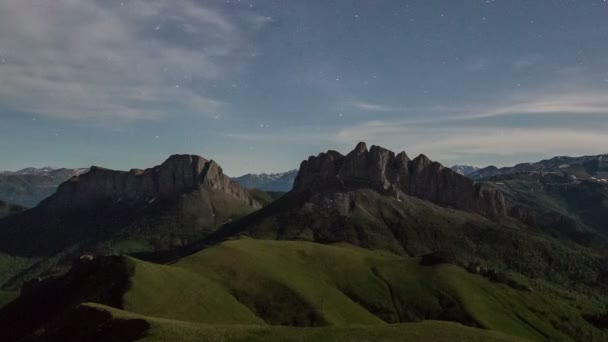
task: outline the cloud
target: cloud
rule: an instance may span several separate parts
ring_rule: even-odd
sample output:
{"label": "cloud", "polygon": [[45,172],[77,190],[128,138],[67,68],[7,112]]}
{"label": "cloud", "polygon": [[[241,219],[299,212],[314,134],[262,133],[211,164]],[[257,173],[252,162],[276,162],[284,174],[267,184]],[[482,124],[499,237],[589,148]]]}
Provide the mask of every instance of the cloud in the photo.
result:
{"label": "cloud", "polygon": [[508,101],[504,101],[471,107],[454,108],[452,119],[457,120],[467,120],[512,115],[539,114],[549,114],[568,113],[573,115],[580,114],[608,114],[608,98],[602,93],[594,91],[579,91],[571,92],[560,91],[556,92],[532,92],[522,96],[513,96]]}
{"label": "cloud", "polygon": [[137,120],[156,120],[175,112],[193,113],[213,117],[222,111],[226,104],[206,94],[204,84],[222,79],[233,64],[248,30],[259,29],[264,22],[252,15],[242,20],[230,20],[219,11],[188,0],[173,1],[165,0],[134,0],[123,3],[79,0],[34,1],[30,0],[5,0],[0,3],[0,99],[3,107],[16,111],[36,113],[54,118],[100,123]]}
{"label": "cloud", "polygon": [[377,112],[388,112],[393,111],[398,109],[396,108],[388,105],[382,104],[372,103],[360,101],[357,101],[350,103],[350,106],[354,108],[366,111]]}
{"label": "cloud", "polygon": [[[592,114],[608,114],[608,98],[602,93],[595,91],[576,90],[572,91],[555,91],[540,90],[536,91],[527,91],[522,95],[513,95],[494,101],[488,100],[470,104],[460,105],[437,105],[430,107],[414,107],[408,108],[408,112],[418,115],[391,121],[391,125],[404,125],[439,124],[458,121],[474,121],[480,119],[507,116],[533,114],[540,115],[563,114],[579,115]],[[385,107],[395,111],[403,110],[406,108],[392,107]],[[385,108],[380,104],[374,104],[379,108]]]}

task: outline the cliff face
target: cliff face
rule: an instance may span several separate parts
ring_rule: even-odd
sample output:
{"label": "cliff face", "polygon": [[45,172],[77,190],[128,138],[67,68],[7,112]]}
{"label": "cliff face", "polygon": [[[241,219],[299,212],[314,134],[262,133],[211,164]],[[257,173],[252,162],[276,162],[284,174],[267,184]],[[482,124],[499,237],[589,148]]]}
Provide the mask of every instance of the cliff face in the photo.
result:
{"label": "cliff face", "polygon": [[252,207],[259,208],[260,204],[251,197],[247,190],[223,174],[221,167],[215,162],[193,155],[174,155],[158,166],[144,170],[134,169],[127,172],[110,170],[93,166],[87,173],[73,177],[59,187],[56,193],[40,204],[48,208],[69,208],[92,205],[103,202],[134,204],[153,201],[159,198],[168,199],[178,197],[182,194],[200,189],[214,190],[223,192]]}
{"label": "cliff face", "polygon": [[302,163],[294,185],[294,191],[299,193],[331,191],[345,191],[363,188],[369,188],[390,196],[411,195],[441,205],[494,217],[506,215],[506,207],[502,192],[487,185],[477,184],[471,180],[421,155],[411,161],[404,151],[396,155],[392,151],[373,145],[369,151],[364,143],[359,143],[354,150],[345,156],[335,151],[329,151],[310,158]]}

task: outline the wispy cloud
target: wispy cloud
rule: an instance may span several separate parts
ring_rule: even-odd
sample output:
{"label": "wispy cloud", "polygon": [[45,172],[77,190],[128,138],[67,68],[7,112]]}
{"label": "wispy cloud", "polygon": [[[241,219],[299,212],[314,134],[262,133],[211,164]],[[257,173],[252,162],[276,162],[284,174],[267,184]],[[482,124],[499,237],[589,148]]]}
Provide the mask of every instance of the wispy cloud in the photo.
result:
{"label": "wispy cloud", "polygon": [[3,107],[18,111],[31,112],[55,118],[104,123],[127,120],[156,120],[170,113],[185,112],[211,116],[217,116],[225,104],[205,93],[205,89],[193,85],[221,79],[226,74],[228,57],[237,52],[247,29],[258,29],[264,21],[256,18],[234,22],[218,11],[189,0],[171,1],[163,0],[116,2],[111,3],[80,0],[37,1],[27,0],[5,0],[0,3],[0,101]]}
{"label": "wispy cloud", "polygon": [[575,115],[578,114],[600,114],[604,113],[608,115],[608,99],[605,94],[598,92],[581,90],[572,92],[561,91],[555,92],[531,92],[524,95],[517,96],[513,96],[509,99],[500,101],[496,103],[482,104],[469,107],[455,108],[451,109],[453,114],[449,117],[453,120],[466,120],[511,115],[540,114],[552,114],[567,113]]}
{"label": "wispy cloud", "polygon": [[399,109],[389,105],[359,101],[355,101],[349,104],[353,108],[365,111],[378,112],[388,112],[397,110]]}

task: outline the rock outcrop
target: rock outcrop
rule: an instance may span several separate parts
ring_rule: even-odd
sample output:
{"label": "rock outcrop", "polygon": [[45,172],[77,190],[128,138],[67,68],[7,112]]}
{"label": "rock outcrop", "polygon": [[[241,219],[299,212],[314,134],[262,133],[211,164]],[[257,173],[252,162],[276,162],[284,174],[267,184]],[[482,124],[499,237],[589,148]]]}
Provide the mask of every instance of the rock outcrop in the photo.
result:
{"label": "rock outcrop", "polygon": [[223,192],[240,201],[256,209],[262,206],[244,188],[223,174],[221,167],[214,160],[207,160],[199,156],[191,155],[173,155],[160,165],[146,170],[134,169],[127,172],[111,170],[99,167],[92,166],[89,172],[75,176],[59,186],[56,193],[41,203],[41,206],[49,208],[71,208],[102,203],[114,203],[135,204],[149,202],[159,199],[167,199],[176,198],[185,193],[203,189]]}
{"label": "rock outcrop", "polygon": [[295,181],[294,192],[304,193],[308,192],[343,191],[365,188],[373,189],[381,193],[398,198],[403,195],[409,195],[448,207],[482,214],[489,217],[498,217],[506,215],[507,210],[503,196],[499,190],[487,185],[479,184],[421,155],[411,160],[404,151],[396,155],[391,151],[378,146],[373,146],[368,150],[365,143],[359,143],[354,150],[345,156],[335,151],[330,151],[320,154],[316,157],[312,156],[301,164],[299,173]]}

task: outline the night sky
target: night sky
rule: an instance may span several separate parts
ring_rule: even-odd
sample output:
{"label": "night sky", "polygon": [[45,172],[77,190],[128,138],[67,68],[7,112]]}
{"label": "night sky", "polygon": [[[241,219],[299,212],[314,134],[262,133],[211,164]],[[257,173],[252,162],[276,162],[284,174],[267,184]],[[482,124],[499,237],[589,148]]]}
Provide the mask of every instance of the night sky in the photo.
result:
{"label": "night sky", "polygon": [[218,161],[230,176],[251,172],[273,172],[294,169],[308,156],[333,148],[346,154],[359,140],[407,153],[412,157],[422,153],[445,164],[506,165],[554,156],[608,153],[608,3],[604,0],[571,1],[511,0],[496,1],[314,0],[222,1],[138,0],[0,0],[0,169],[11,170],[32,166],[86,167],[94,164],[119,169],[156,166],[172,153],[193,153]]}

